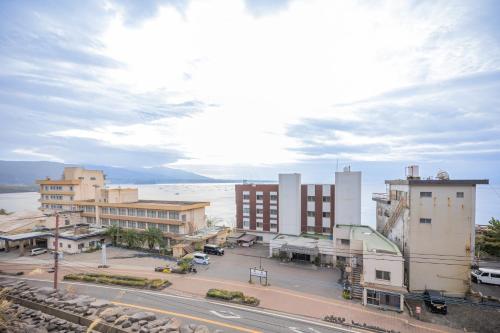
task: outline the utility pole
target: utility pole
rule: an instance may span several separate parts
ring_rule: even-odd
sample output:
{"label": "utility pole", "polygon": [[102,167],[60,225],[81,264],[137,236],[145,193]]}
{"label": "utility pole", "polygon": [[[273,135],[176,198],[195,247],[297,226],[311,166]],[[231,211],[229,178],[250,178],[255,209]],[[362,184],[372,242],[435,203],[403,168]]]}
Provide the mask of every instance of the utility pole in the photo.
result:
{"label": "utility pole", "polygon": [[58,263],[59,255],[58,251],[59,247],[59,215],[60,214],[56,213],[56,222],[55,239],[55,243],[54,264],[54,289],[57,290],[58,286]]}

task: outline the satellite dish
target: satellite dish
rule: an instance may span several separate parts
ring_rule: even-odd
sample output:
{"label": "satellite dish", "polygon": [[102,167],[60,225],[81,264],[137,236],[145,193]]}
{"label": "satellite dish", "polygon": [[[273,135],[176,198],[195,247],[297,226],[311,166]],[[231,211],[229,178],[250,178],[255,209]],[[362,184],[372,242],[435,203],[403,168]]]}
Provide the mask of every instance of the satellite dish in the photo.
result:
{"label": "satellite dish", "polygon": [[450,178],[448,172],[444,171],[445,170],[442,170],[438,171],[438,172],[436,176],[437,179],[442,180],[449,180]]}

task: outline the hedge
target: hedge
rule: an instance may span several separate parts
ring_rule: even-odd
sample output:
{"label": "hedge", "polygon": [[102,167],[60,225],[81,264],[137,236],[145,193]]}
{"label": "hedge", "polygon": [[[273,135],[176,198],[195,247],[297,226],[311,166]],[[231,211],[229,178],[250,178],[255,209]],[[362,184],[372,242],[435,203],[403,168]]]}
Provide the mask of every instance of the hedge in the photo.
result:
{"label": "hedge", "polygon": [[64,280],[70,280],[87,282],[103,284],[110,285],[117,285],[141,288],[154,289],[161,289],[166,287],[171,284],[168,280],[158,279],[151,279],[134,277],[130,276],[116,275],[105,274],[85,273],[80,273],[76,274],[69,274],[64,276]]}
{"label": "hedge", "polygon": [[207,297],[212,298],[220,299],[237,303],[251,305],[256,306],[260,304],[260,300],[254,297],[249,296],[245,296],[242,292],[238,291],[231,291],[220,289],[209,289],[206,295]]}

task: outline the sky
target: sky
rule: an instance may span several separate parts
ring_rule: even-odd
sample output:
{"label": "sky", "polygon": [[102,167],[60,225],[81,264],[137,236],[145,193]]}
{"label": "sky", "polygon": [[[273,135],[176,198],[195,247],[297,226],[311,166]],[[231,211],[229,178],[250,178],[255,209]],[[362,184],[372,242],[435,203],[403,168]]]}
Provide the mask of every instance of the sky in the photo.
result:
{"label": "sky", "polygon": [[217,178],[234,179],[275,179],[278,172],[303,172],[305,181],[331,181],[333,171],[346,165],[363,171],[368,182],[404,176],[404,165],[419,164],[425,176],[434,176],[439,169],[447,170],[453,178],[490,178],[494,184],[500,180],[500,3],[496,1],[363,1],[301,0],[105,1],[4,1],[0,2],[0,160],[41,160],[141,168],[161,166],[177,168]]}

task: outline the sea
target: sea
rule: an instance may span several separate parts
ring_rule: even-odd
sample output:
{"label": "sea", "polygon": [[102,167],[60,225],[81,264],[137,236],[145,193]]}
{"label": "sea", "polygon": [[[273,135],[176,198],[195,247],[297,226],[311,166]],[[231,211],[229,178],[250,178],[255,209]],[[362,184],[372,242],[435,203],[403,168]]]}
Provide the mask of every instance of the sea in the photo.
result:
{"label": "sea", "polygon": [[[207,217],[213,219],[218,225],[235,226],[235,183],[198,183],[196,184],[159,184],[145,185],[115,184],[109,187],[130,187],[139,188],[139,199],[150,200],[165,200],[206,201],[210,202],[210,206],[205,209]],[[500,186],[494,185],[486,185],[477,187],[476,204],[476,224],[487,224],[491,217],[500,218]],[[4,208],[9,212],[36,210],[39,206],[39,192],[26,192],[24,193],[6,193],[0,194],[0,208]],[[364,183],[363,187],[362,202],[362,222],[375,228],[375,204],[371,199],[371,193],[378,192],[385,192],[385,185]]]}

